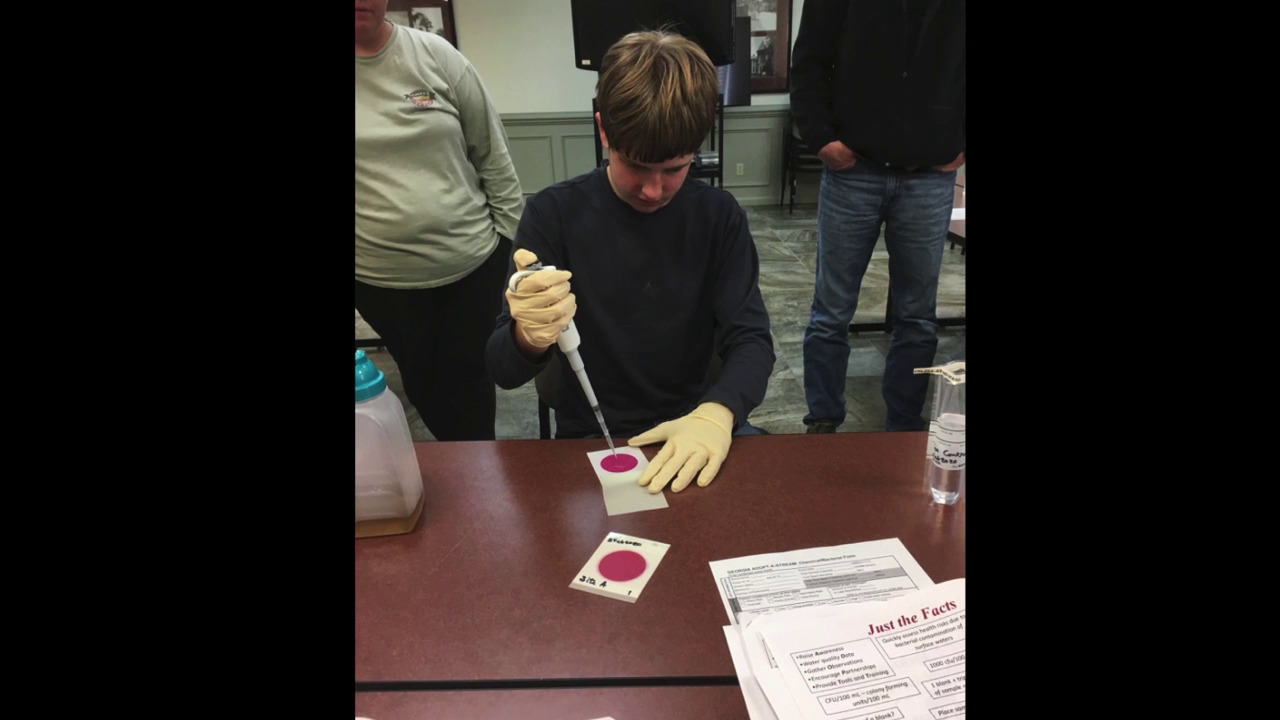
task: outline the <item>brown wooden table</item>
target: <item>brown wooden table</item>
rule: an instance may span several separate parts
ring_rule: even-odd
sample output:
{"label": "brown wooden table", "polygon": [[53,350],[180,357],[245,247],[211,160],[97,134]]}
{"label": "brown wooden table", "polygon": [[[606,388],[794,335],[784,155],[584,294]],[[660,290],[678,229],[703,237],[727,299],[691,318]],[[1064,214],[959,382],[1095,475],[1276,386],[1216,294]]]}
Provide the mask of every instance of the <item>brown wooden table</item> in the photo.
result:
{"label": "brown wooden table", "polygon": [[617,720],[749,720],[741,690],[736,686],[715,687],[659,687],[581,688],[357,693],[355,697],[356,715],[374,720],[431,719],[465,720],[590,720],[609,716]]}
{"label": "brown wooden table", "polygon": [[[601,440],[525,440],[423,443],[416,446],[425,486],[425,506],[419,528],[407,535],[355,540],[356,689],[368,691],[421,684],[447,689],[450,682],[575,679],[676,678],[681,684],[714,684],[735,676],[721,627],[729,623],[707,563],[717,559],[898,537],[936,583],[965,576],[965,500],[950,508],[932,504],[922,478],[926,432],[751,436],[735,438],[730,454],[713,485],[667,494],[669,508],[609,517],[586,452],[605,448]],[[568,586],[610,530],[668,543],[671,547],[635,604],[573,590]]]}

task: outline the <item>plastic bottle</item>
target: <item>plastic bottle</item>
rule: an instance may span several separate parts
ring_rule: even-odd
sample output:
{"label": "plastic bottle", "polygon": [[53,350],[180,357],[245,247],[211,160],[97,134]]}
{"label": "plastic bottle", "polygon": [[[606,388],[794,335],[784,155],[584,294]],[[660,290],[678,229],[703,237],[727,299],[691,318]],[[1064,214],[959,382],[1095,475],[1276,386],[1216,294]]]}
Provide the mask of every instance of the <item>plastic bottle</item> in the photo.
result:
{"label": "plastic bottle", "polygon": [[933,406],[925,474],[925,481],[934,501],[944,505],[956,504],[964,488],[966,460],[965,429],[965,362],[958,361],[939,367],[915,370],[916,373],[929,373],[937,375],[937,390]]}
{"label": "plastic bottle", "polygon": [[421,515],[423,503],[423,482],[403,406],[394,393],[387,390],[385,377],[363,350],[355,350],[356,469],[355,484],[356,538],[407,533],[414,529]]}

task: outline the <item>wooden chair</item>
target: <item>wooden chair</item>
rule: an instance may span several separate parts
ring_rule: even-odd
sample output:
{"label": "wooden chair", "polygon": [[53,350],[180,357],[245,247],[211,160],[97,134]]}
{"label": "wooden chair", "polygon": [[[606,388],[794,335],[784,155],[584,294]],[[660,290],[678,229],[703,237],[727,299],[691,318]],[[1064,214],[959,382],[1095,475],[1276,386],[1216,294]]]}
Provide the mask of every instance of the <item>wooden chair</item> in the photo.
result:
{"label": "wooden chair", "polygon": [[821,174],[824,165],[816,154],[807,147],[794,124],[789,120],[785,131],[784,154],[782,168],[782,191],[779,204],[783,204],[789,187],[790,191],[789,214],[794,212],[797,176],[801,174]]}
{"label": "wooden chair", "polygon": [[[954,249],[957,244],[961,247],[961,254],[965,255],[966,245],[965,218],[951,220],[948,230],[948,239],[951,243],[950,248]],[[954,194],[953,209],[965,209],[965,176],[962,174],[957,176]]]}

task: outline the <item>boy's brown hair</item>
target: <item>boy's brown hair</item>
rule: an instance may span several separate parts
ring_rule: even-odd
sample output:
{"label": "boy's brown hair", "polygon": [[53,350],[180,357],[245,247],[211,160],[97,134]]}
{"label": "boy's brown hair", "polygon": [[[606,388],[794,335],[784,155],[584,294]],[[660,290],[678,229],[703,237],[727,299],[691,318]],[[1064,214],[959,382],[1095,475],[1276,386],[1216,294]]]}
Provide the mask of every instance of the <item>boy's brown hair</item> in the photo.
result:
{"label": "boy's brown hair", "polygon": [[695,42],[665,29],[630,33],[612,45],[602,59],[596,91],[600,120],[610,147],[637,162],[655,163],[694,153],[700,146],[712,128],[719,89],[716,69],[706,54]]}

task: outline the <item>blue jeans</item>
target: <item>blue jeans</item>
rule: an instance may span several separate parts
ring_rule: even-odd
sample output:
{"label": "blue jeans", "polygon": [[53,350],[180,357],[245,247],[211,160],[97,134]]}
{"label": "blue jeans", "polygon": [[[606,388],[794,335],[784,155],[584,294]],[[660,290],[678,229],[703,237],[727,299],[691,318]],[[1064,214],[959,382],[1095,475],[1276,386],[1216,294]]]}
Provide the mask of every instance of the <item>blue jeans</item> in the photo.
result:
{"label": "blue jeans", "polygon": [[928,375],[913,375],[913,369],[932,366],[937,345],[936,299],[941,260],[953,205],[955,172],[924,170],[912,172],[882,167],[861,159],[851,168],[838,172],[825,168],[820,183],[818,215],[818,251],[815,293],[803,343],[805,395],[809,411],[803,422],[843,422],[846,415],[844,392],[850,348],[848,327],[856,310],[861,283],[883,224],[889,260],[892,343],[885,362],[882,391],[887,408],[886,431],[922,430],[926,425],[921,415],[928,386]]}

